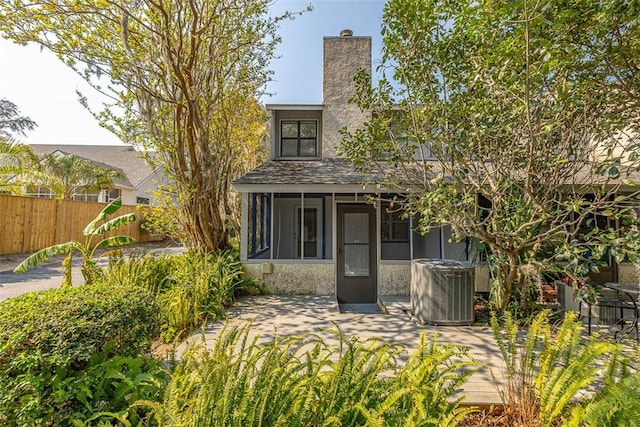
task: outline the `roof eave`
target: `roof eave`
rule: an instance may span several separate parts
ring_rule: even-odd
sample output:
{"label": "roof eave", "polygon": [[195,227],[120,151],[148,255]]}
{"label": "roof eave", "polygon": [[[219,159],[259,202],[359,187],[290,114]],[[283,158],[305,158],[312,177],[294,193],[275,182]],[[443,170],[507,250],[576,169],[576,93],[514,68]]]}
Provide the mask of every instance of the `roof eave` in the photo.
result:
{"label": "roof eave", "polygon": [[248,184],[244,183],[234,183],[231,188],[238,193],[367,193],[394,192],[389,188],[379,188],[375,185],[351,184],[276,184],[268,183],[258,184],[254,183]]}

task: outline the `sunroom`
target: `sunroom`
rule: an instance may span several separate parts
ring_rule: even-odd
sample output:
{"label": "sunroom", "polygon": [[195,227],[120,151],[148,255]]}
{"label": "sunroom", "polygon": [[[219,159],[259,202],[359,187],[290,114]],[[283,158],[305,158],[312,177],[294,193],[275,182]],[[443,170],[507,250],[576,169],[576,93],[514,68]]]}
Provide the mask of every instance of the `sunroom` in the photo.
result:
{"label": "sunroom", "polygon": [[362,192],[362,184],[336,183],[322,185],[288,184],[251,184],[244,181],[235,182],[235,189],[243,194],[241,249],[242,262],[248,274],[263,280],[270,291],[275,293],[336,295],[341,302],[375,302],[379,295],[408,295],[410,283],[410,261],[419,258],[443,258],[469,261],[470,248],[467,241],[452,242],[450,227],[435,228],[425,235],[414,232],[414,221],[386,202],[378,202],[375,194]]}

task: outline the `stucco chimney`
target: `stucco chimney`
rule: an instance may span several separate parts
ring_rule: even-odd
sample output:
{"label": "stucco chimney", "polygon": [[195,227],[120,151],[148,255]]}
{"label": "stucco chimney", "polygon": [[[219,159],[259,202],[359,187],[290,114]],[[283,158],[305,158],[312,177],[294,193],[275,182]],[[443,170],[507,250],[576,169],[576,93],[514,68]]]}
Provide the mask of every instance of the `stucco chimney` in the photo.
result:
{"label": "stucco chimney", "polygon": [[349,104],[348,100],[355,94],[356,87],[354,81],[354,76],[359,69],[364,69],[371,75],[371,47],[372,39],[368,36],[353,36],[353,31],[345,29],[340,32],[340,36],[324,37],[323,42],[323,135],[322,142],[323,157],[334,157],[340,140],[339,129],[345,126],[352,129],[361,126],[369,117],[361,112],[357,105]]}

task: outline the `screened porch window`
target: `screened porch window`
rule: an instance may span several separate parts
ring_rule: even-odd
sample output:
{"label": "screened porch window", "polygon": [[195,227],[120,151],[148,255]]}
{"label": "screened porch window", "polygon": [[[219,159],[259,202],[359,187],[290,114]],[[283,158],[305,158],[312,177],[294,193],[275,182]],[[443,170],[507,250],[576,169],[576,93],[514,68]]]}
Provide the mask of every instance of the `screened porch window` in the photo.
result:
{"label": "screened porch window", "polygon": [[317,157],[317,121],[313,120],[281,120],[280,139],[280,157]]}
{"label": "screened porch window", "polygon": [[254,193],[249,195],[248,224],[249,237],[248,244],[248,258],[255,258],[266,252],[269,248],[271,237],[270,223],[271,221],[271,198],[269,193]]}
{"label": "screened porch window", "polygon": [[381,228],[380,232],[381,240],[381,260],[410,260],[410,224],[409,217],[405,215],[404,211],[396,205],[395,207],[389,202],[382,202],[380,211],[381,213]]}

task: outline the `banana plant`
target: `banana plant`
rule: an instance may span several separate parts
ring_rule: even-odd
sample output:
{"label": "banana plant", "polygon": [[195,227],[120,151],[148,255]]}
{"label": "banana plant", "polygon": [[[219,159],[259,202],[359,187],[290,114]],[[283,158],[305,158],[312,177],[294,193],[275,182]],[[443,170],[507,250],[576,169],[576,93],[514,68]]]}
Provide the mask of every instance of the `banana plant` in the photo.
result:
{"label": "banana plant", "polygon": [[14,269],[14,273],[23,273],[54,255],[63,254],[68,255],[62,260],[63,274],[63,280],[62,287],[72,286],[71,272],[73,257],[75,252],[81,253],[82,259],[81,269],[86,285],[92,284],[99,276],[101,271],[97,265],[95,254],[98,248],[117,247],[135,242],[133,237],[122,235],[118,235],[104,238],[96,243],[93,241],[108,232],[135,221],[137,217],[132,213],[122,215],[111,219],[107,218],[118,211],[122,205],[121,199],[118,198],[107,205],[83,230],[84,242],[72,241],[47,247],[36,252],[28,257]]}

